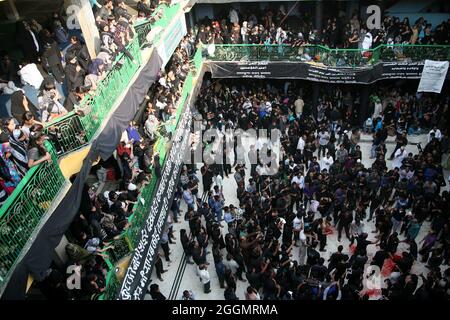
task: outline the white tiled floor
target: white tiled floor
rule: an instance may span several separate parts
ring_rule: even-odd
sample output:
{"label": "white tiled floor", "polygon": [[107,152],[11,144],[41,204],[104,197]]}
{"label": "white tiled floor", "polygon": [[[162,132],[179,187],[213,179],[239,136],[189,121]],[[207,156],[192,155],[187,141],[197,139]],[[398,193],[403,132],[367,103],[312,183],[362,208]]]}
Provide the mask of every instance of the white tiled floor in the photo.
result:
{"label": "white tiled floor", "polygon": [[[184,290],[192,290],[197,300],[223,300],[224,289],[220,289],[219,282],[215,272],[212,254],[208,254],[207,258],[210,265],[208,269],[211,276],[211,291],[208,295],[203,293],[203,288],[196,273],[196,266],[188,264],[185,269],[179,289],[174,299],[180,299],[181,295]],[[158,283],[161,291],[168,299],[176,275],[179,267],[183,251],[181,245],[177,239],[177,243],[170,246],[172,252],[171,257],[172,262],[168,265],[164,260],[164,268],[169,271],[164,273],[162,282],[157,279],[155,271],[152,275],[152,283]],[[321,256],[327,260],[330,254],[336,251],[339,244],[344,245],[344,251],[348,252],[349,242],[344,235],[340,243],[337,240],[337,231],[328,236],[327,243],[326,252],[322,252]],[[236,184],[232,174],[228,178],[224,177],[224,195],[227,205],[231,204],[238,205],[238,201],[236,197]],[[363,162],[366,167],[370,166],[373,160],[369,159],[372,137],[363,135],[362,140],[360,144],[363,155]],[[426,135],[408,136],[409,143],[414,143],[421,142],[423,148],[426,144]],[[244,291],[249,283],[238,281],[238,286],[235,294],[242,300],[244,299]],[[179,238],[179,229],[184,228],[190,230],[187,224],[181,216],[180,223],[175,224],[174,228],[176,237]],[[417,274],[428,272],[422,263],[416,262],[411,271]],[[365,230],[369,235],[369,240],[373,240],[374,235],[370,232],[374,229],[374,222],[365,222]],[[420,231],[417,242],[423,239],[429,229],[429,223],[425,222]],[[388,155],[393,151],[395,144],[392,137],[389,137],[387,145]],[[374,244],[368,247],[369,262],[377,249]],[[407,152],[418,153],[417,145],[409,144],[406,148]],[[399,253],[408,248],[408,246],[402,242],[399,246]],[[298,255],[298,248],[294,248],[293,259],[297,259]],[[182,207],[183,214],[186,208],[183,202]],[[245,146],[249,146],[250,142],[246,139]],[[223,232],[224,236],[227,233],[225,225]],[[386,161],[389,168],[391,165],[391,161]],[[151,299],[148,294],[145,299]],[[247,179],[250,174],[247,171]],[[445,176],[448,176],[448,172],[445,172]],[[248,164],[246,168],[251,168]],[[401,236],[400,240],[404,240]]]}

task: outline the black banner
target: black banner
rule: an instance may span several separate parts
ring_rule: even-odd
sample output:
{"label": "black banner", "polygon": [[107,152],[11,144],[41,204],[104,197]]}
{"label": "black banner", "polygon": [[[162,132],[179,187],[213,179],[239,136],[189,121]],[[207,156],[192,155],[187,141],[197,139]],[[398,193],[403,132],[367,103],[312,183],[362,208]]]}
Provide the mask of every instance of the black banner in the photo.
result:
{"label": "black banner", "polygon": [[[369,84],[379,80],[390,79],[420,79],[423,68],[423,63],[380,63],[376,65],[362,68],[337,68],[327,67],[301,62],[281,62],[259,61],[242,61],[230,62],[206,61],[206,70],[211,72],[213,78],[245,78],[262,79],[266,78],[281,79],[301,79],[320,82],[342,83],[349,84]],[[446,78],[450,78],[449,73]]]}
{"label": "black banner", "polygon": [[154,259],[157,253],[164,225],[167,219],[167,214],[172,202],[175,189],[177,185],[186,150],[189,146],[190,129],[192,120],[192,115],[189,104],[187,105],[180,120],[174,137],[173,137],[171,149],[164,166],[160,180],[156,188],[156,192],[151,204],[151,209],[148,217],[141,231],[140,240],[135,250],[126,273],[118,298],[121,300],[141,300],[146,293],[154,263]]}
{"label": "black banner", "polygon": [[92,165],[99,155],[104,159],[109,158],[115,150],[120,141],[122,133],[127,127],[138,109],[141,102],[152,84],[156,79],[162,64],[158,54],[155,50],[146,64],[143,68],[120,103],[111,115],[105,127],[93,142],[78,175],[67,193],[40,231],[28,252],[15,269],[2,296],[2,300],[25,300],[28,276],[32,275],[35,281],[41,281],[47,276],[47,272],[54,258],[54,252],[64,234],[69,228],[78,211],[82,199],[83,189]]}

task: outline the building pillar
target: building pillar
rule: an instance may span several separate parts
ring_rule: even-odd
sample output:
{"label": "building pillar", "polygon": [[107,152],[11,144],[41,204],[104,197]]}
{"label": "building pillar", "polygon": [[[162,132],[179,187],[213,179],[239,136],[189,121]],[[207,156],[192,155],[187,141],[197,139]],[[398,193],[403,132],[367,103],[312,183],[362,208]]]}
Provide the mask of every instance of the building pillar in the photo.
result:
{"label": "building pillar", "polygon": [[[90,55],[91,59],[95,58],[100,49],[100,39],[98,29],[95,20],[91,5],[89,0],[68,0],[66,1],[68,12],[68,24],[73,24],[73,19],[75,18],[81,30],[88,50]],[[73,29],[75,25],[68,25],[68,29]],[[69,10],[72,8],[73,10]]]}
{"label": "building pillar", "polygon": [[323,26],[323,5],[322,0],[319,0],[314,3],[316,4],[315,11],[315,25],[316,29],[321,30],[322,30]]}

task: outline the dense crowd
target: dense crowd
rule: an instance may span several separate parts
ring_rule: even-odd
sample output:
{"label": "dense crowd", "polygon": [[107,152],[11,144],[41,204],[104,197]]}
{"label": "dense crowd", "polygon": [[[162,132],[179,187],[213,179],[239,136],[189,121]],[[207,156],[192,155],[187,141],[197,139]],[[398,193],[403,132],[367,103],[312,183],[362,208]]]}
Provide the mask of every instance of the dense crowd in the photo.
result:
{"label": "dense crowd", "polygon": [[[422,17],[413,23],[407,18],[401,20],[397,17],[385,16],[379,29],[368,29],[365,22],[355,11],[351,17],[342,16],[338,17],[332,16],[326,20],[323,26],[315,26],[310,12],[300,9],[296,12],[287,12],[283,4],[267,6],[264,10],[244,10],[240,12],[232,6],[228,12],[223,12],[211,19],[207,17],[201,21],[198,34],[200,41],[204,44],[287,44],[296,45],[319,44],[334,48],[354,48],[367,49],[374,48],[381,44],[448,44],[450,40],[450,20],[444,21],[440,25],[434,26]],[[297,17],[287,16],[297,14]]]}
{"label": "dense crowd", "polygon": [[[174,241],[173,224],[179,220],[181,199],[188,205],[184,218],[189,223],[189,231],[181,229],[180,239],[189,263],[195,265],[206,294],[211,290],[207,255],[213,254],[214,267],[226,300],[238,299],[237,280],[249,283],[244,299],[366,299],[370,294],[363,289],[364,266],[368,264],[387,269],[387,283],[381,294],[388,299],[448,298],[450,286],[450,269],[442,267],[448,264],[450,237],[449,230],[450,194],[442,190],[446,183],[441,163],[443,155],[449,151],[448,124],[448,97],[391,87],[375,89],[370,96],[368,117],[361,120],[361,100],[359,94],[340,87],[331,87],[322,91],[316,109],[308,92],[293,82],[206,82],[197,102],[197,109],[204,120],[204,129],[214,129],[225,139],[227,129],[279,129],[281,145],[279,153],[265,140],[260,138],[246,151],[241,139],[236,139],[234,153],[223,152],[224,164],[203,165],[198,176],[194,165],[184,166],[161,242],[163,256],[157,255],[155,269],[160,281],[165,271],[163,261],[170,262],[170,245]],[[73,293],[80,299],[97,296],[105,291],[107,267],[105,261],[114,241],[130,226],[128,221],[139,198],[139,191],[150,181],[152,171],[158,179],[161,175],[160,158],[153,148],[159,138],[170,137],[183,84],[190,70],[190,63],[196,43],[305,44],[322,44],[332,47],[369,49],[382,43],[449,44],[450,20],[434,27],[422,18],[411,25],[408,19],[385,17],[380,30],[368,30],[358,15],[348,18],[330,18],[322,28],[315,28],[308,13],[302,13],[296,22],[288,18],[283,5],[274,10],[268,6],[263,12],[239,13],[234,9],[212,21],[207,18],[199,28],[196,39],[191,33],[184,37],[165,70],[150,89],[140,110],[124,133],[114,155],[93,168],[99,183],[92,188],[85,185],[80,209],[70,228],[66,252],[71,263],[81,266],[83,290]],[[34,20],[17,22],[17,39],[24,58],[18,66],[5,54],[0,65],[1,90],[10,97],[10,117],[2,120],[0,158],[0,205],[4,203],[30,168],[53,160],[45,146],[46,136],[41,132],[46,124],[78,108],[86,95],[94,95],[98,84],[107,74],[120,53],[134,60],[126,48],[135,36],[132,25],[135,20],[128,12],[123,1],[92,1],[96,23],[100,33],[101,49],[95,59],[91,59],[81,37],[69,34],[61,17],[57,13],[43,26]],[[326,250],[329,232],[338,232],[338,242],[345,237],[349,240],[349,255],[340,245],[327,262],[320,254]],[[410,135],[428,133],[427,144],[415,154],[404,151]],[[224,195],[224,177],[234,176],[239,207],[228,203]],[[370,158],[374,160],[369,167],[362,163],[361,131],[373,135]],[[138,20],[154,17],[157,1],[142,0],[137,3]],[[262,152],[269,152],[271,159],[277,159],[276,169],[258,160],[246,168],[246,157],[257,160]],[[44,284],[60,288],[65,275],[54,270]],[[427,276],[414,274],[411,269],[419,258],[429,269]],[[118,181],[117,187],[100,192],[96,189],[108,180]],[[394,135],[396,145],[393,153],[387,155],[386,140]],[[154,283],[149,292],[156,299],[165,298]],[[430,221],[430,227],[421,243],[417,243],[418,234]],[[370,261],[366,248],[372,244],[378,247]],[[194,292],[185,290],[182,299],[194,300]],[[408,251],[397,251],[401,242],[407,243]],[[299,257],[292,258],[293,247],[298,247]],[[365,222],[374,222],[375,228],[369,231]],[[64,297],[73,294],[61,288]],[[200,193],[200,178],[205,194]],[[370,231],[376,237],[368,241]]]}
{"label": "dense crowd", "polygon": [[[373,113],[370,118],[373,125],[365,128],[373,134],[372,163],[363,163],[360,142],[362,128],[351,121],[359,97],[338,87],[322,95],[317,113],[313,113],[309,91],[302,92],[295,83],[288,86],[275,82],[207,81],[197,101],[197,108],[204,120],[204,129],[216,130],[222,139],[227,139],[227,129],[276,128],[281,129],[280,150],[260,136],[247,150],[239,137],[235,140],[235,154],[223,152],[224,162],[201,166],[200,171],[204,193],[202,197],[193,165],[186,166],[179,181],[183,190],[180,196],[188,206],[184,217],[190,228],[180,230],[180,239],[189,263],[194,263],[206,294],[211,290],[211,273],[215,271],[226,300],[247,299],[352,300],[380,296],[386,299],[447,299],[450,286],[449,251],[449,212],[450,199],[441,163],[443,153],[449,151],[448,126],[448,96],[410,94],[406,89],[374,90],[370,103]],[[378,293],[363,286],[366,265],[377,266],[387,281]],[[406,152],[407,139],[418,126],[428,134],[427,144],[413,152]],[[239,205],[234,207],[224,196],[224,178],[232,174],[236,182]],[[267,165],[258,161],[246,168],[245,153],[249,159],[260,159],[262,152],[267,152],[279,159],[275,176]],[[327,252],[327,237],[336,231],[340,244],[335,252]],[[386,140],[389,135],[396,136],[396,147],[392,155],[386,154]],[[428,269],[425,275],[410,271],[420,260]],[[248,286],[243,297],[236,291],[238,281],[248,282]],[[150,293],[154,299],[166,298],[153,283]],[[194,299],[190,292],[185,291],[182,299]],[[209,266],[207,255],[213,255],[214,266]],[[418,236],[421,231],[427,235],[419,242]],[[368,247],[373,247],[375,253],[368,256]],[[329,253],[329,259],[325,260],[323,252]],[[388,157],[393,160],[388,167]]]}
{"label": "dense crowd", "polygon": [[[141,190],[148,184],[154,173],[158,179],[162,173],[159,155],[154,149],[155,143],[159,138],[168,138],[170,134],[170,125],[178,106],[182,86],[190,69],[189,61],[190,57],[185,47],[192,44],[187,36],[181,43],[154,85],[150,88],[146,97],[134,119],[123,133],[121,140],[113,156],[105,161],[101,161],[93,167],[97,182],[85,185],[80,209],[67,233],[68,243],[65,250],[69,258],[69,263],[80,267],[82,290],[68,291],[64,285],[56,285],[65,279],[56,267],[40,286],[53,288],[58,287],[62,296],[77,299],[94,299],[105,292],[108,267],[104,260],[110,259],[112,250],[122,250],[115,247],[123,234],[133,224],[129,220],[138,201]],[[164,271],[163,260],[170,262],[170,245],[175,237],[172,233],[173,220],[171,216],[163,232],[161,246],[164,256],[156,256],[155,269],[159,278]],[[163,130],[164,123],[168,123],[167,130]]]}
{"label": "dense crowd", "polygon": [[[17,44],[24,58],[17,67],[8,55],[4,56],[1,66],[1,87],[4,95],[9,97],[10,106],[7,118],[2,119],[1,137],[2,151],[1,155],[2,171],[1,204],[12,193],[29,168],[44,161],[52,161],[44,145],[45,136],[41,133],[45,125],[73,110],[82,115],[83,109],[81,103],[86,95],[94,95],[98,84],[112,67],[117,55],[123,53],[134,60],[126,48],[134,36],[131,24],[132,17],[125,8],[124,1],[114,1],[108,0],[96,10],[96,21],[101,35],[101,48],[95,59],[91,59],[86,46],[78,35],[70,36],[61,17],[55,13],[50,20],[42,26],[36,20],[17,22]],[[120,63],[113,67],[120,68]],[[57,140],[57,136],[49,136]]]}

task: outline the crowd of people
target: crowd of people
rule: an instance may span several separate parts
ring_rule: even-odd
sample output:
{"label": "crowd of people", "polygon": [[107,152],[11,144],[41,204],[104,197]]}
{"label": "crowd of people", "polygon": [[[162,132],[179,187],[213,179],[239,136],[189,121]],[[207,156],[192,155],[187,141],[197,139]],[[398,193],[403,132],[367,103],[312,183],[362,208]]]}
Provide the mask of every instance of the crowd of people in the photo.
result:
{"label": "crowd of people", "polygon": [[[104,260],[111,259],[112,250],[122,250],[115,247],[125,231],[133,225],[130,219],[139,200],[140,191],[150,182],[153,173],[158,179],[161,175],[161,165],[158,153],[154,151],[155,142],[160,138],[168,138],[170,134],[170,121],[174,118],[181,95],[181,89],[190,69],[189,61],[193,43],[192,37],[186,36],[182,41],[157,81],[150,88],[138,112],[122,135],[121,140],[114,154],[106,161],[101,161],[93,167],[97,182],[84,186],[80,208],[67,233],[68,241],[65,250],[69,258],[68,263],[80,267],[81,283],[82,290],[69,291],[63,284],[65,275],[57,268],[53,269],[46,280],[40,284],[41,289],[53,296],[58,291],[62,297],[76,299],[96,299],[107,290],[106,276],[109,268]],[[163,267],[163,259],[170,264],[170,253],[169,244],[173,243],[175,237],[172,232],[173,221],[169,220],[162,236],[161,247],[165,256],[157,256],[155,266],[159,278],[162,279]],[[162,130],[160,123],[168,122],[167,131]]]}
{"label": "crowd of people", "polygon": [[[382,44],[449,44],[450,38],[450,20],[444,21],[435,27],[422,17],[412,24],[407,17],[401,21],[399,17],[385,16],[379,29],[369,29],[358,13],[354,12],[351,17],[330,15],[321,26],[316,26],[310,11],[300,9],[296,12],[288,12],[283,4],[268,6],[263,10],[258,11],[254,9],[239,11],[231,6],[228,12],[222,12],[213,18],[205,17],[201,22],[198,35],[200,40],[203,44],[289,44],[294,45],[319,44],[334,48],[370,49]],[[295,13],[299,16],[292,17]]]}
{"label": "crowd of people", "polygon": [[24,113],[22,118],[23,124],[18,126],[13,118],[9,118],[2,120],[2,127],[0,135],[1,139],[0,162],[1,173],[0,180],[0,207],[14,191],[29,169],[46,161],[50,163],[53,161],[51,156],[44,144],[47,138],[41,131],[43,127],[41,123],[37,121],[31,112],[28,111]]}
{"label": "crowd of people", "polygon": [[[278,154],[265,139],[259,140],[246,151],[241,139],[236,139],[234,153],[224,152],[224,164],[203,165],[198,176],[195,164],[183,168],[161,243],[163,256],[157,255],[155,269],[159,280],[163,281],[164,262],[170,263],[170,244],[174,243],[173,225],[180,220],[182,200],[188,207],[184,217],[190,228],[180,230],[180,240],[189,264],[195,265],[205,293],[210,293],[211,287],[207,256],[213,254],[214,265],[225,299],[238,300],[237,281],[249,282],[243,297],[248,300],[269,299],[364,299],[369,297],[363,286],[364,266],[370,264],[386,270],[387,282],[381,294],[388,299],[433,299],[448,298],[450,286],[449,251],[450,200],[441,163],[443,155],[449,151],[448,124],[448,96],[419,93],[390,86],[373,90],[369,100],[370,117],[359,123],[360,102],[359,94],[335,85],[325,89],[314,107],[309,91],[294,82],[212,82],[208,78],[195,105],[205,122],[205,129],[214,129],[225,137],[227,129],[279,129],[281,148]],[[106,290],[107,252],[127,228],[141,189],[150,181],[152,171],[158,179],[162,173],[159,155],[153,152],[154,143],[161,137],[170,137],[183,84],[191,68],[190,61],[198,41],[204,44],[237,43],[268,44],[322,44],[332,47],[368,49],[382,43],[448,44],[450,27],[449,20],[434,28],[421,17],[412,27],[408,21],[385,16],[380,30],[369,31],[357,14],[350,19],[330,18],[322,28],[316,28],[306,12],[294,24],[281,4],[276,11],[269,7],[261,13],[239,13],[233,8],[225,16],[203,21],[196,36],[189,34],[183,38],[166,68],[151,88],[141,108],[123,135],[114,156],[94,167],[99,183],[111,180],[119,181],[117,188],[100,192],[94,187],[85,186],[79,212],[72,224],[66,252],[71,262],[82,267],[83,291],[74,291],[79,299],[101,295]],[[42,133],[44,125],[78,108],[85,96],[94,94],[98,83],[106,76],[118,54],[133,58],[126,48],[135,36],[132,25],[135,20],[126,9],[124,1],[92,1],[101,41],[101,50],[93,60],[80,36],[70,36],[61,17],[56,14],[43,26],[34,20],[17,22],[18,43],[24,58],[18,66],[6,54],[0,65],[1,89],[11,100],[10,118],[2,120],[0,159],[0,205],[4,203],[30,168],[53,159],[45,147],[46,136]],[[349,250],[340,245],[327,262],[321,255],[327,248],[327,235],[337,231],[339,242],[347,237]],[[427,142],[416,154],[404,151],[410,135],[428,133]],[[237,184],[236,195],[239,205],[234,207],[224,195],[224,178],[232,175]],[[360,143],[362,131],[372,134],[371,165],[364,164]],[[138,19],[152,17],[159,2],[142,0],[137,3]],[[65,275],[54,269],[43,286],[58,287],[66,298],[73,294],[61,288]],[[276,169],[257,161],[247,168],[245,158],[257,159],[264,150],[277,160]],[[419,260],[430,268],[427,276],[415,274],[411,269]],[[386,139],[395,135],[395,150],[387,155]],[[165,298],[154,283],[149,292],[156,299]],[[427,227],[431,225],[422,243],[416,243],[419,232]],[[371,245],[377,245],[376,254],[370,259],[366,248]],[[194,292],[185,290],[182,299],[194,300]],[[406,243],[408,250],[398,251],[399,243]],[[368,240],[371,231],[375,240]]]}
{"label": "crowd of people", "polygon": [[[76,35],[70,36],[62,18],[56,12],[47,23],[41,25],[35,20],[17,22],[17,43],[23,55],[23,61],[17,66],[6,54],[3,58],[1,66],[1,81],[0,86],[4,95],[8,96],[10,107],[6,118],[2,119],[1,131],[3,148],[2,153],[2,179],[1,204],[11,194],[29,168],[46,160],[51,161],[50,157],[43,144],[43,129],[45,125],[73,110],[83,115],[84,107],[81,103],[86,95],[94,95],[98,84],[113,66],[113,62],[118,54],[123,53],[134,60],[126,48],[134,36],[131,23],[134,18],[127,11],[123,1],[109,1],[95,7],[96,22],[99,28],[101,39],[101,48],[95,59],[91,59],[87,48],[80,37]],[[57,139],[52,133],[48,137]],[[37,147],[40,152],[34,152]],[[121,67],[120,63],[114,67]]]}
{"label": "crowd of people", "polygon": [[[128,13],[124,1],[116,1],[108,0],[98,7],[94,5],[96,22],[100,36],[100,50],[94,59],[91,59],[90,54],[80,34],[70,34],[63,19],[55,13],[50,21],[41,25],[34,20],[30,21],[21,21],[17,23],[17,44],[24,58],[18,63],[12,60],[8,55],[4,55],[0,69],[1,88],[4,94],[10,96],[11,115],[16,116],[13,111],[24,113],[26,108],[32,109],[36,117],[44,123],[49,122],[79,107],[81,102],[86,94],[94,95],[98,84],[112,67],[117,56],[123,52],[131,61],[135,60],[125,47],[132,41],[134,34],[132,24],[135,18]],[[22,91],[28,99],[28,106],[24,106],[21,100],[13,98],[17,91]],[[53,87],[57,89],[50,92]],[[17,120],[22,121],[20,116]]]}
{"label": "crowd of people", "polygon": [[[351,122],[351,113],[359,98],[338,87],[321,95],[321,106],[315,114],[307,87],[302,91],[295,83],[288,86],[279,82],[213,81],[206,79],[196,107],[204,119],[204,129],[215,129],[223,139],[227,139],[227,129],[276,128],[281,130],[279,152],[269,141],[260,138],[246,150],[239,135],[235,141],[235,154],[223,152],[224,162],[201,166],[200,173],[196,174],[196,165],[186,165],[180,180],[182,191],[174,197],[183,200],[188,208],[184,216],[189,228],[180,230],[180,240],[188,262],[194,264],[206,295],[213,290],[210,273],[215,271],[226,300],[244,299],[357,300],[373,297],[388,299],[448,299],[449,290],[449,214],[450,198],[441,164],[443,153],[448,151],[448,98],[443,95],[429,95],[412,94],[406,89],[375,90],[370,101],[373,125],[365,129],[373,134],[372,163],[362,162],[361,133],[364,129]],[[417,152],[406,152],[407,140],[417,123],[428,136],[425,147],[418,146]],[[385,281],[377,292],[364,286],[366,266],[378,267]],[[248,165],[245,159],[260,159],[262,152],[267,152],[279,159],[276,174],[259,161]],[[224,178],[232,175],[236,183],[236,195],[239,205],[235,206],[223,195],[231,182],[224,183]],[[339,245],[336,252],[327,251],[327,237],[336,232]],[[396,146],[392,156],[386,153],[386,139],[391,134],[396,137]],[[155,299],[166,299],[156,283],[151,285],[150,294]],[[236,291],[238,280],[249,285],[243,295]],[[412,270],[419,264],[426,265],[425,275]],[[194,300],[193,291],[185,290],[182,299]],[[172,214],[179,215],[179,200]],[[214,266],[209,266],[208,255],[213,256]],[[201,178],[204,192],[202,196],[199,185]],[[419,241],[419,232],[426,235]]]}

